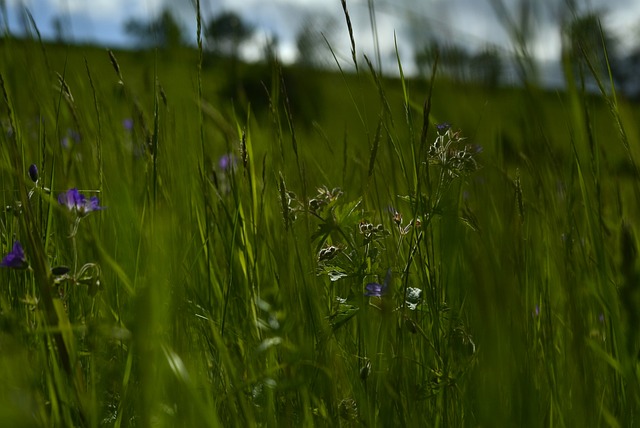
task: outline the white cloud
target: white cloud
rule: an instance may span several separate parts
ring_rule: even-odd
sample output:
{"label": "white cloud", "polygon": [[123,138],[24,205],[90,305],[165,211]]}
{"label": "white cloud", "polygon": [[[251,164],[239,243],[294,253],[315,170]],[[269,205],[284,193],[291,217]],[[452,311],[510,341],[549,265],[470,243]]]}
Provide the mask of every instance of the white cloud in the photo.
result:
{"label": "white cloud", "polygon": [[112,19],[129,15],[137,15],[143,13],[155,14],[160,10],[164,0],[146,0],[142,1],[120,0],[45,0],[53,7],[61,11],[66,11],[71,14],[81,14],[96,18],[100,17]]}
{"label": "white cloud", "polygon": [[[378,38],[381,54],[391,68],[395,67],[394,52],[394,31],[397,37],[403,63],[410,64],[413,58],[413,49],[433,37],[459,44],[473,51],[491,44],[510,50],[510,40],[488,0],[375,0]],[[195,19],[190,0],[6,0],[11,16],[18,16],[18,8],[22,5],[28,7],[45,37],[53,37],[52,19],[56,16],[70,16],[73,37],[78,40],[90,40],[102,43],[125,45],[130,41],[122,30],[122,24],[129,18],[150,19],[158,14],[165,4],[178,11],[190,36],[195,35]],[[247,58],[256,58],[261,52],[264,37],[275,34],[279,40],[279,54],[284,61],[293,61],[297,55],[295,40],[307,17],[327,14],[336,18],[335,28],[329,34],[333,49],[343,65],[351,64],[350,42],[340,2],[332,0],[202,0],[205,19],[224,10],[234,10],[256,28],[255,45],[246,48]],[[633,34],[640,20],[640,3],[636,0],[591,0],[593,10],[609,10],[604,23],[616,33],[623,42],[638,43],[640,35]],[[374,46],[367,0],[347,0],[353,24],[359,60],[364,52],[374,61]],[[541,59],[557,59],[560,49],[560,36],[552,21],[556,18],[551,8],[542,9],[544,16],[539,24],[532,50]],[[517,4],[516,0],[507,1],[509,8]],[[18,21],[14,21],[13,28],[19,28]]]}

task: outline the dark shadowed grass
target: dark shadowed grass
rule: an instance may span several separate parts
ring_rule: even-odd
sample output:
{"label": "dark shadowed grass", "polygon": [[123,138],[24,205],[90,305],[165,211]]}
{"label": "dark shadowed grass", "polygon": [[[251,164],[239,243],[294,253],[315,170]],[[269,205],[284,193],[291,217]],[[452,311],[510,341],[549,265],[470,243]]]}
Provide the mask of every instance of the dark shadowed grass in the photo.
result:
{"label": "dark shadowed grass", "polygon": [[[399,56],[400,79],[384,78],[351,44],[356,73],[320,73],[322,118],[300,118],[285,70],[275,63],[264,93],[269,107],[261,109],[215,96],[220,70],[203,68],[202,47],[196,52],[126,53],[40,44],[4,38],[1,50],[3,93],[0,116],[2,214],[0,241],[3,256],[17,239],[24,244],[29,270],[0,268],[0,322],[0,418],[3,426],[552,426],[634,426],[638,409],[638,278],[636,233],[638,228],[637,125],[631,120],[638,110],[603,87],[598,97],[574,85],[565,93],[455,85],[445,80],[418,81],[404,78]],[[58,194],[75,186],[107,208],[81,217],[57,203]],[[33,162],[40,169],[37,185],[26,173]],[[64,266],[69,272],[58,276],[50,269]]]}

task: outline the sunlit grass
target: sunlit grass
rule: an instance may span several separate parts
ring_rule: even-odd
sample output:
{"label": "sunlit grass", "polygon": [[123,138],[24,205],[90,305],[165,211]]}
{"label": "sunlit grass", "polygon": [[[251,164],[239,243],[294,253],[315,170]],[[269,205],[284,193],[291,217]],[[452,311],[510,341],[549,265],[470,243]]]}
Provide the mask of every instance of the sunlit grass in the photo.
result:
{"label": "sunlit grass", "polygon": [[[1,157],[1,255],[9,254],[16,239],[23,243],[30,268],[0,270],[0,420],[3,426],[202,426],[633,426],[638,412],[638,279],[635,232],[638,227],[637,125],[631,120],[639,110],[621,100],[587,95],[576,88],[565,93],[455,85],[445,80],[386,80],[360,60],[357,74],[328,74],[266,66],[263,92],[230,98],[218,95],[224,74],[219,68],[198,68],[198,52],[139,54],[57,46],[7,39],[2,44]],[[72,187],[99,198],[102,209],[82,215],[59,204],[56,197]],[[288,81],[311,82],[317,116],[308,117],[303,94],[294,92]],[[28,176],[31,163],[40,169],[37,185]],[[257,107],[243,101],[264,97]],[[451,129],[434,126],[448,121]]]}

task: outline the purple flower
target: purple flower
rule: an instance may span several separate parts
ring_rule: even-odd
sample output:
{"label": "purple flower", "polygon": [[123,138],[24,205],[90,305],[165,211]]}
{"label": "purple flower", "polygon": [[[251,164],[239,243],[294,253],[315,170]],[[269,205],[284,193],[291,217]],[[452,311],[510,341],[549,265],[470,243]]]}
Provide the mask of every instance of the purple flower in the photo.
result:
{"label": "purple flower", "polygon": [[99,199],[95,196],[93,196],[88,199],[81,193],[75,187],[65,192],[58,195],[58,202],[62,205],[66,206],[69,210],[74,211],[80,216],[84,216],[91,212],[103,209],[99,204]]}
{"label": "purple flower", "polygon": [[447,122],[442,122],[444,123],[438,124],[436,126],[437,131],[439,134],[443,134],[451,128],[451,124]]}
{"label": "purple flower", "polygon": [[122,125],[125,130],[130,132],[131,131],[132,131],[134,126],[134,122],[133,119],[129,118],[127,118],[122,121]]}
{"label": "purple flower", "polygon": [[221,170],[225,171],[229,170],[234,167],[235,167],[236,163],[236,159],[234,155],[232,154],[226,154],[222,156],[221,156],[218,162],[218,165]]}
{"label": "purple flower", "polygon": [[472,144],[471,147],[471,153],[478,154],[483,152],[483,146],[476,144]]}
{"label": "purple flower", "polygon": [[84,195],[80,194],[77,188],[73,188],[66,192],[58,195],[58,201],[61,205],[65,205],[69,210],[73,210],[79,206],[83,205],[85,199]]}
{"label": "purple flower", "polygon": [[25,269],[28,265],[25,256],[24,251],[19,241],[15,241],[12,250],[4,257],[0,263],[0,266],[5,267],[17,269]]}
{"label": "purple flower", "polygon": [[31,180],[35,183],[37,182],[39,177],[38,170],[37,166],[34,164],[29,165],[28,174]]}
{"label": "purple flower", "polygon": [[385,279],[383,284],[375,283],[369,283],[365,285],[366,292],[363,294],[368,297],[380,297],[385,294],[386,294],[391,277],[391,269],[388,269]]}
{"label": "purple flower", "polygon": [[73,144],[77,144],[81,141],[81,137],[79,133],[71,129],[67,129],[67,135],[62,138],[61,143],[62,147],[66,149],[70,149]]}

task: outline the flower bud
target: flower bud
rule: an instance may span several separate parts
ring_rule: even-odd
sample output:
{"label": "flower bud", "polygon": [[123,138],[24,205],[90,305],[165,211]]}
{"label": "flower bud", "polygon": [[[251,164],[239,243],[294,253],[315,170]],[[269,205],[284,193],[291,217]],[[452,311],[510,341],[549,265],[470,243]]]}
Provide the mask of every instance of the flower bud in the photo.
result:
{"label": "flower bud", "polygon": [[37,182],[39,177],[38,170],[37,166],[35,164],[31,164],[29,167],[28,172],[30,179],[35,183]]}

